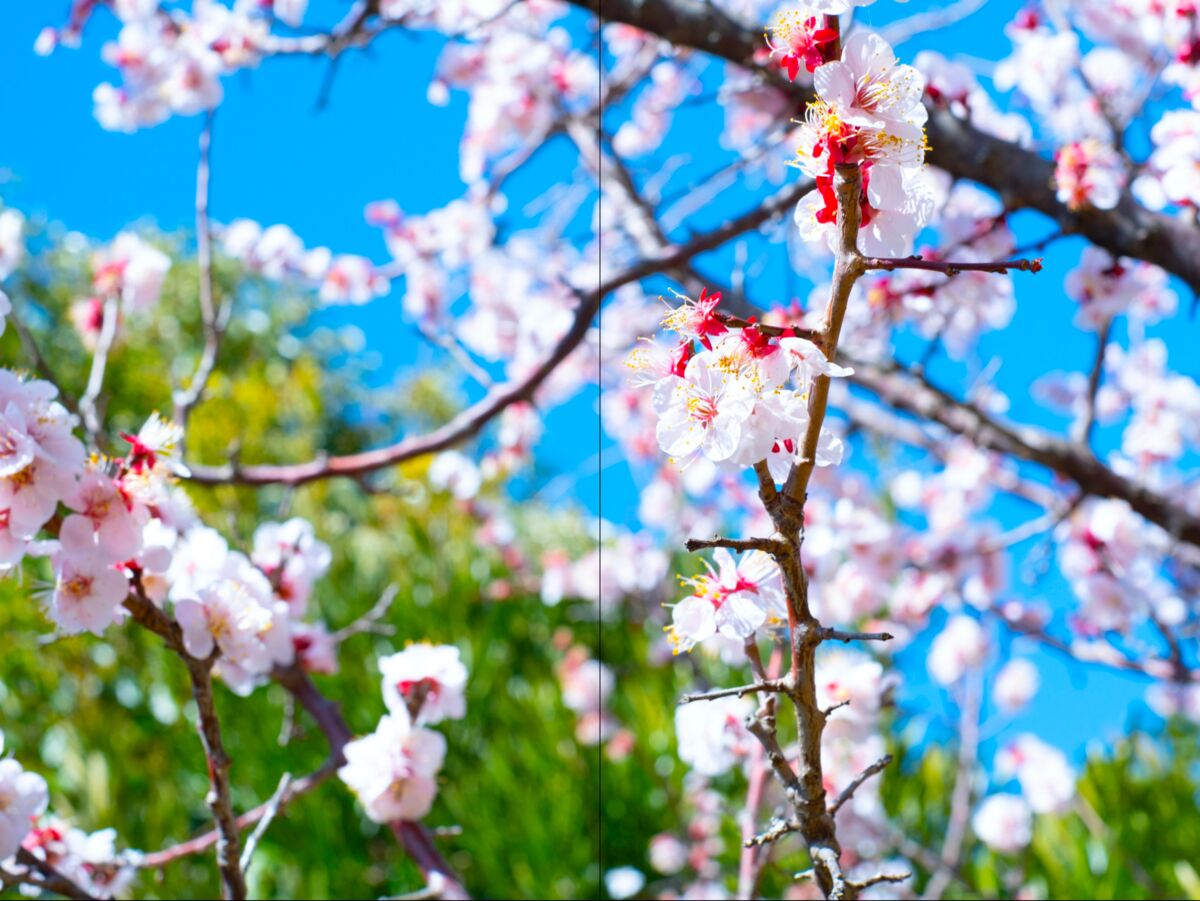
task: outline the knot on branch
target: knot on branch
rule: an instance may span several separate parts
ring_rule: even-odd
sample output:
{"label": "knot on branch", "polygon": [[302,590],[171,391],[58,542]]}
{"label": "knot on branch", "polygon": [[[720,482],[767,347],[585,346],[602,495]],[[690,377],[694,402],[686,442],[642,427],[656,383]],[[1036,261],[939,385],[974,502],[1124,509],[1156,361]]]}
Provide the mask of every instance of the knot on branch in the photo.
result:
{"label": "knot on branch", "polygon": [[767,510],[777,530],[784,536],[793,536],[802,532],[804,528],[804,518],[806,495],[796,498],[786,491],[777,493],[766,505]]}

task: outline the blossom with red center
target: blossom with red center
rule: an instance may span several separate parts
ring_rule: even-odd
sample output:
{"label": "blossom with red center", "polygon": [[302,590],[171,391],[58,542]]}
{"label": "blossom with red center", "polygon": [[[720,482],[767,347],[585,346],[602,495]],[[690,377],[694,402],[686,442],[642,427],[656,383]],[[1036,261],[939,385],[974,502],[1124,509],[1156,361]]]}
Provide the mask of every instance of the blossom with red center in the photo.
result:
{"label": "blossom with red center", "polygon": [[736,563],[728,550],[722,548],[715,551],[714,556],[718,569],[709,568],[708,572],[685,581],[694,592],[674,606],[668,636],[675,652],[688,651],[698,643],[716,634],[745,639],[752,635],[760,626],[785,621],[786,611],[779,570],[769,556],[759,551],[748,553]]}
{"label": "blossom with red center", "polygon": [[1055,159],[1056,165],[1054,177],[1058,199],[1074,210],[1090,207],[1097,209],[1113,209],[1117,204],[1126,178],[1119,155],[1111,148],[1092,138],[1065,145],[1056,152]]}
{"label": "blossom with red center", "polygon": [[787,73],[789,80],[795,81],[802,63],[810,74],[824,62],[828,46],[838,39],[839,33],[837,29],[824,26],[823,21],[814,15],[805,16],[803,12],[792,10],[779,13],[765,38],[772,58],[778,57],[780,66]]}
{"label": "blossom with red center", "polygon": [[383,678],[382,688],[385,702],[394,715],[411,716],[419,723],[435,723],[448,718],[458,719],[465,715],[465,688],[467,672],[456,647],[447,645],[414,644],[400,652],[381,659],[379,665]]}
{"label": "blossom with red center", "polygon": [[717,292],[710,294],[702,288],[699,298],[695,300],[685,298],[683,304],[669,313],[663,320],[664,327],[677,332],[691,339],[698,340],[707,349],[712,350],[711,337],[726,333],[729,329],[717,314],[717,307],[721,300],[721,293]]}

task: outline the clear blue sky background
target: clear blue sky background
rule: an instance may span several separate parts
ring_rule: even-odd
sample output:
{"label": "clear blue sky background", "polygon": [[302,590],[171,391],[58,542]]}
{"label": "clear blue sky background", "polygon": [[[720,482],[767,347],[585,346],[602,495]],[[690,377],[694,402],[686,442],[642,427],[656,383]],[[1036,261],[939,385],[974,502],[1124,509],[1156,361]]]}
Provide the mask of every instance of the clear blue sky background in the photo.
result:
{"label": "clear blue sky background", "polygon": [[[304,58],[275,61],[225,81],[226,99],[216,118],[213,155],[212,216],[221,222],[244,216],[269,224],[286,222],[309,244],[386,259],[378,232],[364,223],[361,209],[371,200],[393,196],[407,212],[423,212],[461,196],[456,157],[465,111],[463,94],[441,109],[425,103],[425,90],[442,42],[435,36],[393,32],[383,36],[369,53],[349,53],[342,61],[327,109],[314,110],[329,62]],[[98,58],[100,42],[116,33],[115,23],[104,13],[97,15],[80,50],[61,50],[45,60],[32,53],[33,40],[44,25],[60,23],[68,5],[64,2],[7,5],[0,19],[0,167],[11,171],[12,181],[0,187],[7,203],[101,239],[147,217],[166,229],[191,226],[198,118],[176,119],[133,135],[105,133],[92,117],[91,88],[116,74]],[[1046,253],[1046,272],[1036,279],[1018,278],[1019,311],[1009,330],[984,338],[979,357],[1003,359],[999,382],[1013,398],[1012,417],[1020,421],[1061,427],[1061,421],[1036,407],[1027,386],[1048,369],[1087,367],[1095,340],[1071,327],[1072,305],[1062,294],[1062,276],[1077,260],[1082,244],[1064,240]],[[1126,727],[1144,688],[1142,681],[1102,670],[1069,665],[1058,657],[1031,650],[1041,670],[1044,691],[1032,709],[1007,724],[997,723],[989,745],[1029,729],[1080,756],[1089,739],[1112,737]],[[580,471],[574,495],[595,511],[598,485],[591,445],[580,465],[579,436],[595,433],[590,395],[552,416],[545,451],[551,468]],[[1009,48],[1001,30],[1021,4],[994,0],[967,21],[942,32],[919,37],[898,48],[902,59],[911,60],[919,49],[959,48],[975,58],[995,60]],[[421,359],[393,295],[363,308],[323,315],[362,326],[369,348],[383,356],[383,374]],[[693,158],[679,178],[718,166],[723,154],[703,141],[718,134],[711,112],[699,107],[680,113],[673,132]],[[939,709],[943,700],[924,674],[922,645],[905,652],[906,706]],[[633,483],[620,467],[604,472],[604,515],[621,522],[634,502]],[[1197,326],[1185,316],[1156,331],[1169,335],[1173,364],[1194,377],[1200,361],[1184,357],[1181,348],[1196,347]],[[942,4],[915,2],[901,6],[884,0],[861,13],[861,20],[874,25]],[[754,197],[728,190],[692,224],[696,228],[751,205]],[[336,0],[313,0],[310,25],[336,21],[348,4]],[[1052,227],[1043,219],[1024,213],[1016,218],[1018,241],[1039,237]],[[782,250],[778,246],[758,282],[774,279],[781,297],[787,284]],[[1029,592],[1062,606],[1066,586],[1050,577]],[[960,383],[964,369],[942,362],[932,372],[947,384]],[[569,176],[565,151],[541,159],[540,180],[556,166]],[[1015,504],[998,507],[1007,525],[1020,522],[1032,512]],[[714,273],[732,262],[729,253],[718,253],[701,264]]]}

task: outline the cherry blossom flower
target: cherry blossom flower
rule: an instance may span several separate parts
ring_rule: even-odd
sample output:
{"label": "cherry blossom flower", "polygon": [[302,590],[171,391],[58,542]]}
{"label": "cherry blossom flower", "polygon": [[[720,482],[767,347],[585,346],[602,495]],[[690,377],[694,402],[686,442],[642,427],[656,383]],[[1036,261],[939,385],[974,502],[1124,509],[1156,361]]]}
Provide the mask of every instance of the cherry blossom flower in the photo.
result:
{"label": "cherry blossom flower", "polygon": [[735,453],[741,440],[743,427],[753,408],[752,389],[739,379],[729,377],[719,369],[711,353],[707,352],[695,356],[688,362],[683,378],[676,380],[656,398],[655,404],[660,417],[657,427],[657,438],[663,452],[685,463],[700,453],[714,462],[726,461]]}
{"label": "cherry blossom flower", "polygon": [[1125,180],[1125,176],[1119,155],[1111,148],[1092,138],[1062,146],[1055,154],[1055,179],[1058,199],[1072,209],[1079,209],[1090,206],[1096,209],[1112,209],[1117,205]]}
{"label": "cherry blossom flower", "polygon": [[980,667],[986,658],[988,647],[986,634],[974,618],[964,615],[958,615],[951,618],[934,640],[930,650],[927,662],[930,673],[937,682],[945,686],[955,684],[969,671]]}
{"label": "cherry blossom flower", "polygon": [[130,312],[144,312],[156,305],[171,264],[168,256],[132,232],[120,232],[109,246],[93,255],[93,289],[101,296],[119,295],[125,309]]}
{"label": "cherry blossom flower", "polygon": [[1075,774],[1062,751],[1047,744],[1033,735],[1026,733],[1018,737],[999,751],[994,764],[997,775],[1003,778],[1015,777],[1020,785],[1023,797],[1035,813],[1063,813],[1071,807],[1075,797]]}
{"label": "cherry blossom flower", "polygon": [[66,518],[60,530],[59,548],[52,556],[56,574],[55,586],[44,594],[45,611],[61,633],[69,635],[86,631],[98,635],[124,615],[122,604],[130,590],[125,575],[114,568],[112,559],[96,542],[96,536],[89,521],[85,517],[74,516]]}
{"label": "cherry blossom flower", "polygon": [[251,559],[269,578],[276,595],[288,603],[292,616],[297,618],[303,615],[314,585],[328,570],[331,562],[331,553],[328,545],[316,538],[311,523],[302,518],[294,517],[282,523],[265,522],[255,530]]}
{"label": "cherry blossom flower", "polygon": [[0,280],[8,278],[22,262],[25,256],[24,229],[24,217],[18,210],[11,208],[0,209]]}
{"label": "cherry blossom flower", "polygon": [[367,258],[355,255],[344,254],[333,258],[325,272],[319,291],[319,297],[322,302],[329,304],[348,303],[361,305],[388,292],[390,288],[388,280],[382,276]]}
{"label": "cherry blossom flower", "polygon": [[751,551],[736,562],[728,550],[719,547],[713,554],[717,567],[684,583],[693,587],[693,593],[675,605],[672,612],[672,625],[667,632],[675,653],[688,651],[698,643],[717,634],[743,639],[750,637],[760,626],[777,624],[786,620],[786,609],[778,566],[762,551]]}
{"label": "cherry blossom flower", "polygon": [[323,623],[292,622],[290,629],[295,657],[306,672],[331,675],[338,673],[337,649],[338,645]]}
{"label": "cherry blossom flower", "polygon": [[385,702],[394,716],[409,715],[409,705],[420,699],[415,712],[415,722],[419,724],[433,724],[446,719],[459,719],[465,715],[465,689],[467,670],[461,661],[458,648],[453,646],[416,643],[402,651],[380,659],[379,668],[382,675],[382,689]]}
{"label": "cherry blossom flower", "polygon": [[824,63],[825,47],[838,38],[838,31],[824,26],[823,20],[803,8],[798,10],[780,10],[771,24],[767,40],[772,59],[778,57],[779,63],[791,81],[796,81],[801,64],[811,73]]}
{"label": "cherry blossom flower", "polygon": [[347,743],[344,748],[345,764],[338,771],[338,776],[358,798],[369,818],[380,823],[396,820],[419,820],[430,811],[437,789],[435,779],[445,757],[446,741],[442,734],[410,724],[407,715],[392,715],[382,717],[373,733]]}
{"label": "cherry blossom flower", "polygon": [[1012,713],[1021,709],[1036,695],[1040,684],[1040,679],[1036,665],[1028,659],[1019,658],[1007,662],[997,674],[993,687],[993,697],[998,707],[1004,712]]}
{"label": "cherry blossom flower", "polygon": [[971,819],[972,828],[980,840],[995,851],[1006,854],[1015,854],[1028,846],[1032,839],[1033,820],[1031,808],[1021,796],[1012,794],[995,794],[987,797],[976,810]]}
{"label": "cherry blossom flower", "polygon": [[264,672],[270,667],[270,653],[259,635],[271,625],[271,613],[239,583],[228,580],[200,590],[198,598],[175,601],[175,614],[181,628],[184,647],[193,658],[206,659],[219,647],[223,661],[250,672]]}
{"label": "cherry blossom flower", "polygon": [[[31,829],[34,819],[44,811],[48,801],[48,789],[45,781],[41,776],[27,771],[13,758],[0,759],[0,860],[6,860],[14,856]],[[3,733],[0,731],[0,752],[4,751]]]}
{"label": "cherry blossom flower", "polygon": [[1169,286],[1166,275],[1161,269],[1145,262],[1114,258],[1101,248],[1089,246],[1084,250],[1079,266],[1069,272],[1065,281],[1066,293],[1081,305],[1075,324],[1090,330],[1097,330],[1115,316],[1126,312],[1143,322],[1155,322],[1174,313],[1178,302],[1177,295]]}
{"label": "cherry blossom flower", "polygon": [[115,480],[101,469],[93,468],[83,474],[71,495],[65,499],[66,505],[77,513],[63,523],[79,521],[94,531],[99,551],[111,561],[121,561],[135,557],[140,550],[142,529],[149,515],[145,508],[132,503]]}

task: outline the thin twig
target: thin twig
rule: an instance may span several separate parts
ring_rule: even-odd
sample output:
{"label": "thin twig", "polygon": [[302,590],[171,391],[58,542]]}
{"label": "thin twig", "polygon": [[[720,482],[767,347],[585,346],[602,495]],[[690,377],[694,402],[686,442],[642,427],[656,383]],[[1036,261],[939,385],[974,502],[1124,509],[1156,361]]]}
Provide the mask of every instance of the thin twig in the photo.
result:
{"label": "thin twig", "polygon": [[821,628],[819,632],[822,640],[829,640],[847,643],[854,641],[878,641],[885,642],[893,640],[894,636],[885,632],[853,632],[843,631],[831,628]]}
{"label": "thin twig", "polygon": [[889,765],[894,758],[889,754],[878,759],[864,770],[849,783],[838,796],[830,807],[830,813],[834,815],[852,798],[857,789],[869,779],[879,773]]}
{"label": "thin twig", "polygon": [[268,803],[264,814],[247,840],[246,844],[240,859],[240,866],[243,873],[248,871],[255,851],[264,834],[278,813],[291,783],[291,774],[285,772],[281,778],[275,791]]}
{"label": "thin twig", "polygon": [[790,680],[784,678],[757,682],[736,687],[724,688],[705,692],[683,694],[677,702],[681,705],[696,702],[735,696],[740,698],[748,694],[767,692],[786,692],[790,690]]}
{"label": "thin twig", "polygon": [[387,615],[399,592],[399,587],[395,584],[391,584],[382,593],[380,597],[369,610],[344,627],[332,634],[331,639],[334,645],[339,645],[347,639],[355,635],[367,632],[378,634],[389,634],[390,627],[379,625],[379,621]]}
{"label": "thin twig", "polygon": [[85,390],[79,401],[79,411],[86,430],[93,444],[97,442],[101,429],[101,425],[97,407],[103,387],[108,358],[115,340],[120,312],[120,298],[113,293],[105,299],[102,310],[102,324],[93,355],[89,376]]}

